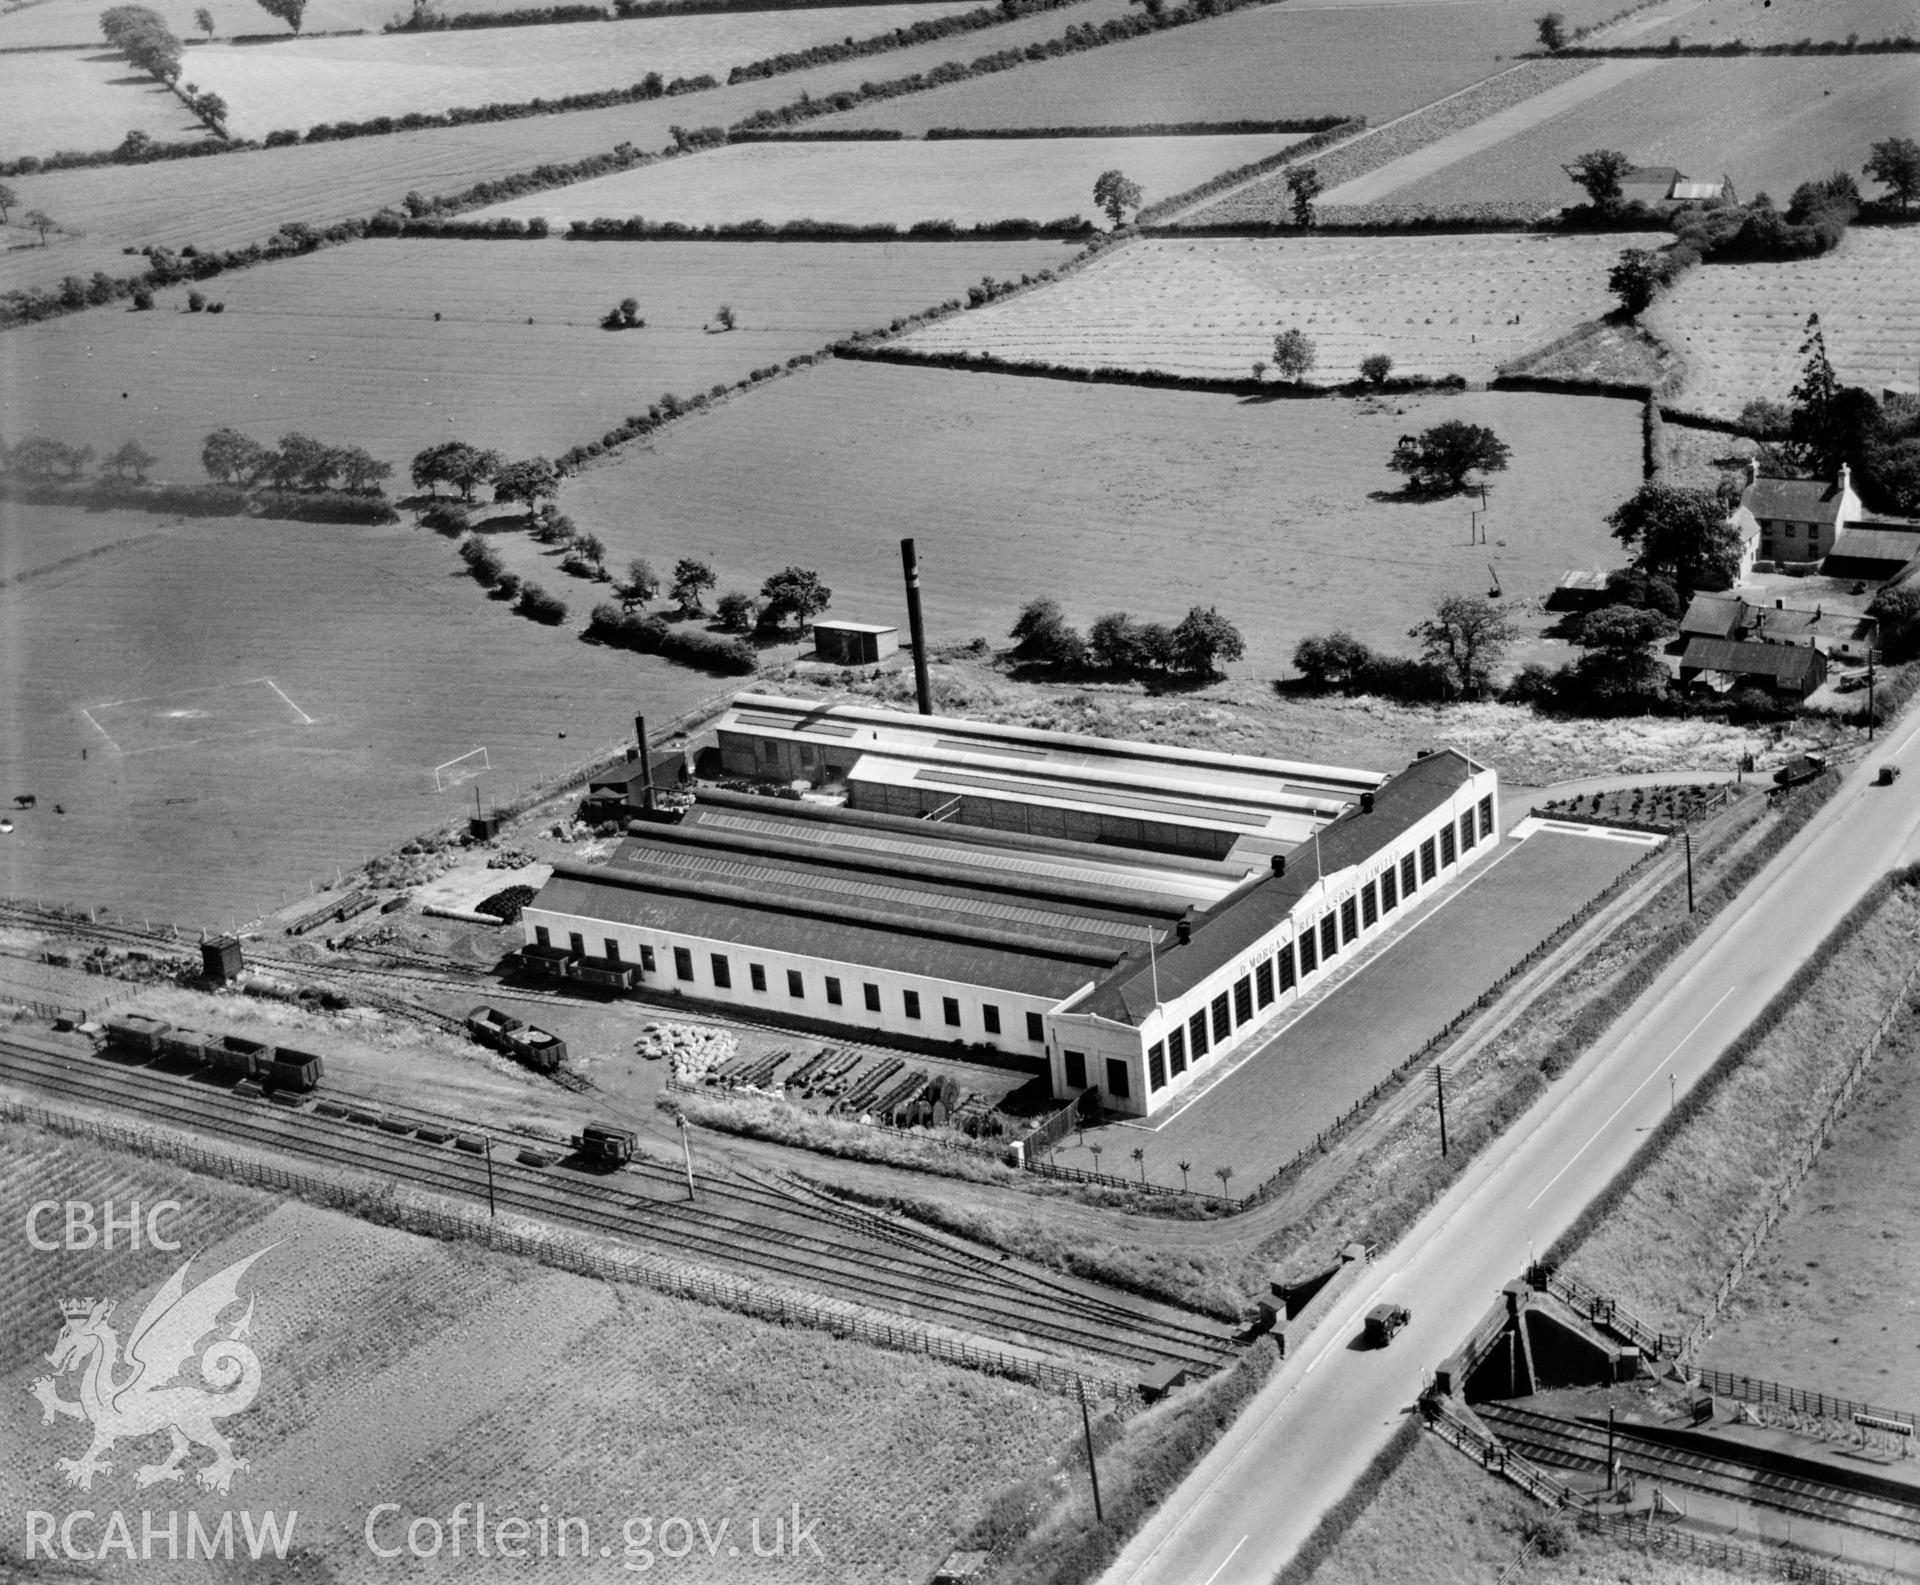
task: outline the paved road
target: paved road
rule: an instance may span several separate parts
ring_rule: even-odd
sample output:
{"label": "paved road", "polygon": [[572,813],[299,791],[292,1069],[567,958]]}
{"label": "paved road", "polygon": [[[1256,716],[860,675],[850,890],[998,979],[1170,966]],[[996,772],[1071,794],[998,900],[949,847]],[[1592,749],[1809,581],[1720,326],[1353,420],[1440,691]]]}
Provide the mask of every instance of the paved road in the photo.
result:
{"label": "paved road", "polygon": [[[1920,853],[1920,725],[1908,723],[1855,770],[1826,808],[1758,882],[1740,907],[1723,914],[1600,1043],[1389,1252],[1275,1378],[1108,1572],[1108,1585],[1268,1585],[1330,1505],[1345,1492],[1412,1406],[1426,1376],[1458,1342],[1535,1250],[1544,1250],[1625,1162],[1677,1093],[1687,1090],[1877,876]],[[1384,1295],[1410,1305],[1415,1319],[1387,1353],[1354,1347],[1362,1314]],[[1907,776],[1891,789],[1869,785],[1873,771],[1886,760],[1898,760]]]}

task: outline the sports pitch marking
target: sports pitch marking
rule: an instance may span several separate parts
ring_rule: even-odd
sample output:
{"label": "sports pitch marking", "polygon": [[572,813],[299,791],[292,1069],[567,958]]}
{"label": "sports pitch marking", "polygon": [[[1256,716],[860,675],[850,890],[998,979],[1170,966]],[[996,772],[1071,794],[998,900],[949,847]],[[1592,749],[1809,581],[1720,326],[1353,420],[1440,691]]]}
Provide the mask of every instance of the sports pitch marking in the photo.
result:
{"label": "sports pitch marking", "polygon": [[[124,757],[168,750],[190,748],[211,741],[251,736],[282,726],[318,724],[272,678],[263,676],[231,683],[128,698],[77,707],[79,712],[106,742],[111,751]],[[273,696],[272,701],[244,696],[225,708],[210,699],[205,706],[189,702],[242,689],[265,689]],[[184,730],[193,736],[174,736]],[[290,711],[291,721],[281,714]]]}

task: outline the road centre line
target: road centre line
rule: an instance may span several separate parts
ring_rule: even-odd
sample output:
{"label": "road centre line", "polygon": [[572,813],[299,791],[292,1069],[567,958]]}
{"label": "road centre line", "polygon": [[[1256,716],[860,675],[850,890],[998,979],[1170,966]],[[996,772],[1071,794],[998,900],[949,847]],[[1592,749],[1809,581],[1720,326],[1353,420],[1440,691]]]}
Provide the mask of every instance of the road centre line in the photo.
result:
{"label": "road centre line", "polygon": [[1723,994],[1682,1038],[1662,1062],[1653,1069],[1582,1146],[1574,1152],[1541,1190],[1528,1202],[1527,1209],[1531,1210],[1559,1180],[1637,1097],[1644,1088],[1658,1077],[1659,1069],[1666,1066],[1698,1031],[1734,993],[1734,987],[1730,986]]}
{"label": "road centre line", "polygon": [[1203,1585],[1212,1585],[1224,1571],[1247,1540],[1249,1536],[1243,1535],[1226,1557],[1207,1578]]}

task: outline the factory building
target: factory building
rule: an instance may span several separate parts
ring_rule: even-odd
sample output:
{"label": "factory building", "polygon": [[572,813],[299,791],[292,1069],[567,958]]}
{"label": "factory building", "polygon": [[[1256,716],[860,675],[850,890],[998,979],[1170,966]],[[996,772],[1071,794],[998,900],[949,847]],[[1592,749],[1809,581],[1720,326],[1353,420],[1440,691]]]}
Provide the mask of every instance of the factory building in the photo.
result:
{"label": "factory building", "polygon": [[631,966],[644,987],[845,1029],[989,1048],[1048,1071],[1061,1098],[1093,1090],[1108,1112],[1145,1116],[1205,1077],[1272,1018],[1490,850],[1497,838],[1495,773],[1452,750],[1425,755],[1394,775],[744,694],[718,724],[719,752],[728,775],[812,784],[807,801],[704,790],[680,820],[638,821],[606,864],[562,863],[522,916],[529,946]]}

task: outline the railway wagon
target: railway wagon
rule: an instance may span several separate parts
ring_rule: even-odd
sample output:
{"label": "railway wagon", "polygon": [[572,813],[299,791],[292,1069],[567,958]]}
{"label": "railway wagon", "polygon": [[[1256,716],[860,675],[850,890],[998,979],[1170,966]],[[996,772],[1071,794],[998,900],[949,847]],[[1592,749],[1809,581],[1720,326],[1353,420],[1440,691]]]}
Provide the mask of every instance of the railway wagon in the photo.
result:
{"label": "railway wagon", "polygon": [[211,1039],[205,1047],[205,1064],[220,1072],[244,1078],[261,1077],[262,1064],[272,1059],[273,1046],[243,1036],[228,1034]]}
{"label": "railway wagon", "polygon": [[258,1076],[276,1088],[297,1091],[311,1091],[317,1086],[324,1072],[323,1059],[318,1055],[286,1047],[269,1048],[269,1055],[259,1065]]}
{"label": "railway wagon", "polygon": [[508,1038],[510,1048],[519,1059],[538,1072],[548,1073],[557,1070],[568,1055],[565,1041],[551,1033],[530,1025],[511,1034]]}
{"label": "railway wagon", "polygon": [[478,1043],[503,1052],[511,1052],[511,1038],[526,1027],[522,1021],[487,1004],[481,1004],[474,1007],[464,1019],[469,1035]]}
{"label": "railway wagon", "polygon": [[206,1060],[206,1048],[214,1037],[181,1025],[170,1028],[159,1040],[159,1056],[172,1060],[201,1064]]}
{"label": "railway wagon", "polygon": [[578,1154],[588,1162],[605,1167],[618,1167],[631,1161],[637,1146],[637,1135],[629,1130],[609,1125],[589,1124],[571,1142]]}
{"label": "railway wagon", "polygon": [[108,1043],[126,1051],[148,1057],[157,1057],[163,1054],[163,1041],[173,1026],[166,1020],[138,1013],[127,1013],[109,1017],[106,1022]]}

